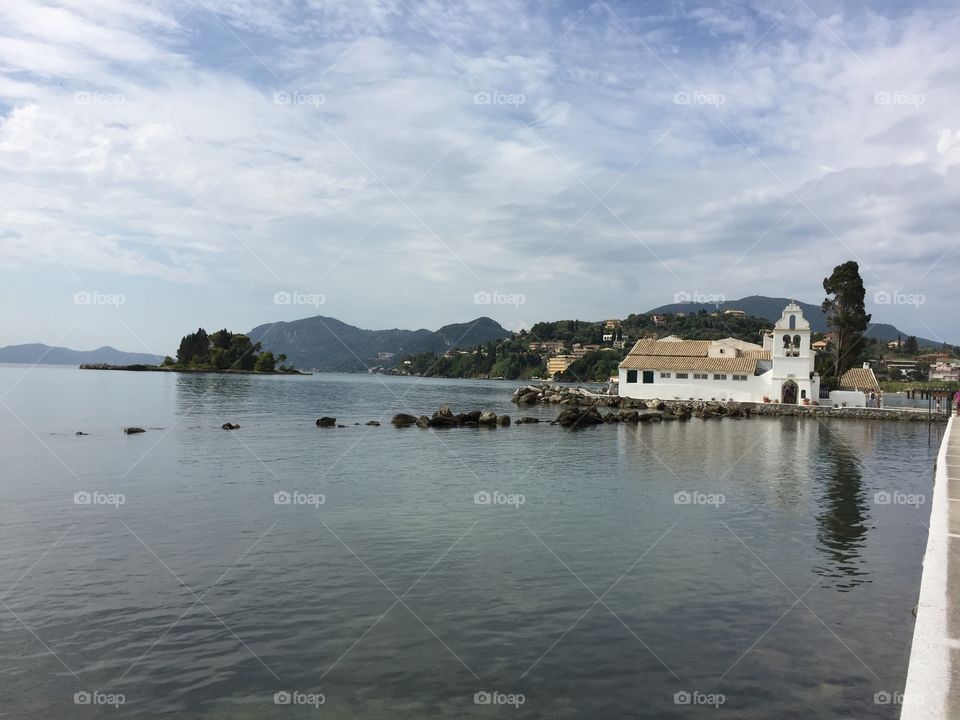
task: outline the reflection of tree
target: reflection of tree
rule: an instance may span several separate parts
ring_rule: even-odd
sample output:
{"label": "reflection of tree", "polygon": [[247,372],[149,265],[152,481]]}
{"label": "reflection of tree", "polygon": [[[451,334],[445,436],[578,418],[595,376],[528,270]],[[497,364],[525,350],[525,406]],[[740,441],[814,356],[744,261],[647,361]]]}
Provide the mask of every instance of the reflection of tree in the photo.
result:
{"label": "reflection of tree", "polygon": [[817,569],[818,574],[832,578],[846,578],[846,582],[837,582],[834,586],[843,591],[868,581],[863,578],[869,573],[863,569],[860,550],[864,546],[867,532],[866,521],[867,507],[863,491],[861,469],[856,454],[837,437],[834,432],[820,424],[819,428],[821,456],[817,474],[825,481],[824,491],[819,501],[821,512],[817,515],[818,534],[818,549],[822,551],[828,560],[828,565]]}

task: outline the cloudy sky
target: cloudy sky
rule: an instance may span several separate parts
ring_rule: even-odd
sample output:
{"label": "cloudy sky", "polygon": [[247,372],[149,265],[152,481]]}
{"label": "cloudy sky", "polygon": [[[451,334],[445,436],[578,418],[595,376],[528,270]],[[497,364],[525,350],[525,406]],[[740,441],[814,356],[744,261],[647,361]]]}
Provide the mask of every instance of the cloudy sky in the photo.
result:
{"label": "cloudy sky", "polygon": [[110,344],[125,350],[173,353],[181,334],[200,325],[245,330],[262,323],[323,313],[363,327],[429,327],[489,315],[512,329],[544,319],[620,317],[686,296],[786,295],[813,302],[822,300],[822,279],[839,261],[858,259],[875,318],[924,336],[958,342],[960,174],[960,7],[953,3],[779,1],[765,2],[554,2],[395,0],[195,0],[124,2],[116,0],[11,1],[0,4],[0,343],[43,342],[83,349]]}

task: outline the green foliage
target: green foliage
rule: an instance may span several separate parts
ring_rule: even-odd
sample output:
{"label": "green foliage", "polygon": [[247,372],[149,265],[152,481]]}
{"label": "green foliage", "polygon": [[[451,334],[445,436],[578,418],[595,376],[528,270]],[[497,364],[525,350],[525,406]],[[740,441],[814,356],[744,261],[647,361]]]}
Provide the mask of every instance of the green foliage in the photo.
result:
{"label": "green foliage", "polygon": [[275,370],[276,360],[272,352],[266,350],[258,355],[254,364],[254,369],[258,372],[272,372]]}
{"label": "green foliage", "polygon": [[903,352],[907,355],[916,355],[919,351],[917,338],[914,336],[910,336],[907,340],[903,346]]}
{"label": "green foliage", "polygon": [[163,365],[181,368],[200,369],[233,370],[274,372],[276,360],[271,352],[261,353],[261,342],[253,343],[247,335],[223,329],[209,335],[202,327],[196,332],[182,337],[175,364],[172,358],[166,358]]}
{"label": "green foliage", "polygon": [[606,382],[610,377],[618,375],[618,365],[623,360],[624,354],[619,351],[608,349],[588,353],[583,357],[578,359],[573,363],[560,375],[559,380],[567,382]]}
{"label": "green foliage", "polygon": [[529,378],[535,376],[544,376],[546,371],[544,362],[538,354],[529,352],[527,348],[529,340],[520,339],[502,342],[498,345],[493,342],[467,350],[451,350],[450,357],[427,352],[404,358],[410,361],[409,365],[400,364],[404,371],[414,375],[442,377],[473,378],[491,378],[502,377],[508,379]]}
{"label": "green foliage", "polygon": [[852,260],[835,267],[832,274],[823,280],[823,287],[828,296],[824,301],[822,306],[827,316],[828,325],[836,334],[832,345],[835,357],[836,374],[840,376],[859,362],[863,353],[863,335],[869,324],[872,315],[865,313],[865,290],[857,262]]}

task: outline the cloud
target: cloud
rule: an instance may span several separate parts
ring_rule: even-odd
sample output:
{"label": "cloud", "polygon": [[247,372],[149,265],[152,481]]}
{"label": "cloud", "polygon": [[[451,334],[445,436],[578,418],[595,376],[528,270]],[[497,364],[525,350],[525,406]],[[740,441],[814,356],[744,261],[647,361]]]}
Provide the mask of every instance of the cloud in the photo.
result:
{"label": "cloud", "polygon": [[[278,319],[276,307],[257,304],[277,284],[320,291],[351,320],[369,326],[396,326],[396,297],[408,298],[402,312],[413,326],[435,326],[472,316],[466,286],[503,287],[527,295],[524,318],[595,317],[644,310],[668,300],[680,285],[735,297],[756,292],[816,299],[829,268],[850,256],[861,260],[867,285],[893,286],[913,278],[924,285],[930,324],[946,318],[957,291],[944,266],[951,256],[960,138],[954,113],[960,94],[948,73],[960,58],[958,10],[921,5],[893,16],[854,6],[759,5],[737,2],[647,12],[626,2],[537,6],[508,0],[487,3],[259,2],[208,0],[189,9],[168,1],[136,6],[107,0],[65,0],[41,7],[16,4],[0,9],[0,203],[4,210],[0,262],[47,282],[47,267],[157,283],[169,295],[210,286],[212,308],[239,327]],[[180,332],[181,315],[152,313],[154,345]],[[55,336],[65,316],[36,319],[45,336]]]}

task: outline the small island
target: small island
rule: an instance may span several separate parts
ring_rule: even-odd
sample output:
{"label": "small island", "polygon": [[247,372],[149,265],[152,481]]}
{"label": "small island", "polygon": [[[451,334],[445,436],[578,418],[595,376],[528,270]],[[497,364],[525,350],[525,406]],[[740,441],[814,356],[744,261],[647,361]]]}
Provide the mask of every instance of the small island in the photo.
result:
{"label": "small island", "polygon": [[82,364],[79,369],[172,372],[251,374],[278,374],[309,375],[285,363],[287,356],[282,353],[276,356],[270,351],[264,351],[260,342],[253,343],[247,335],[223,329],[209,334],[201,327],[196,332],[185,335],[181,340],[175,359],[167,355],[160,365],[143,364],[113,365],[102,363]]}

